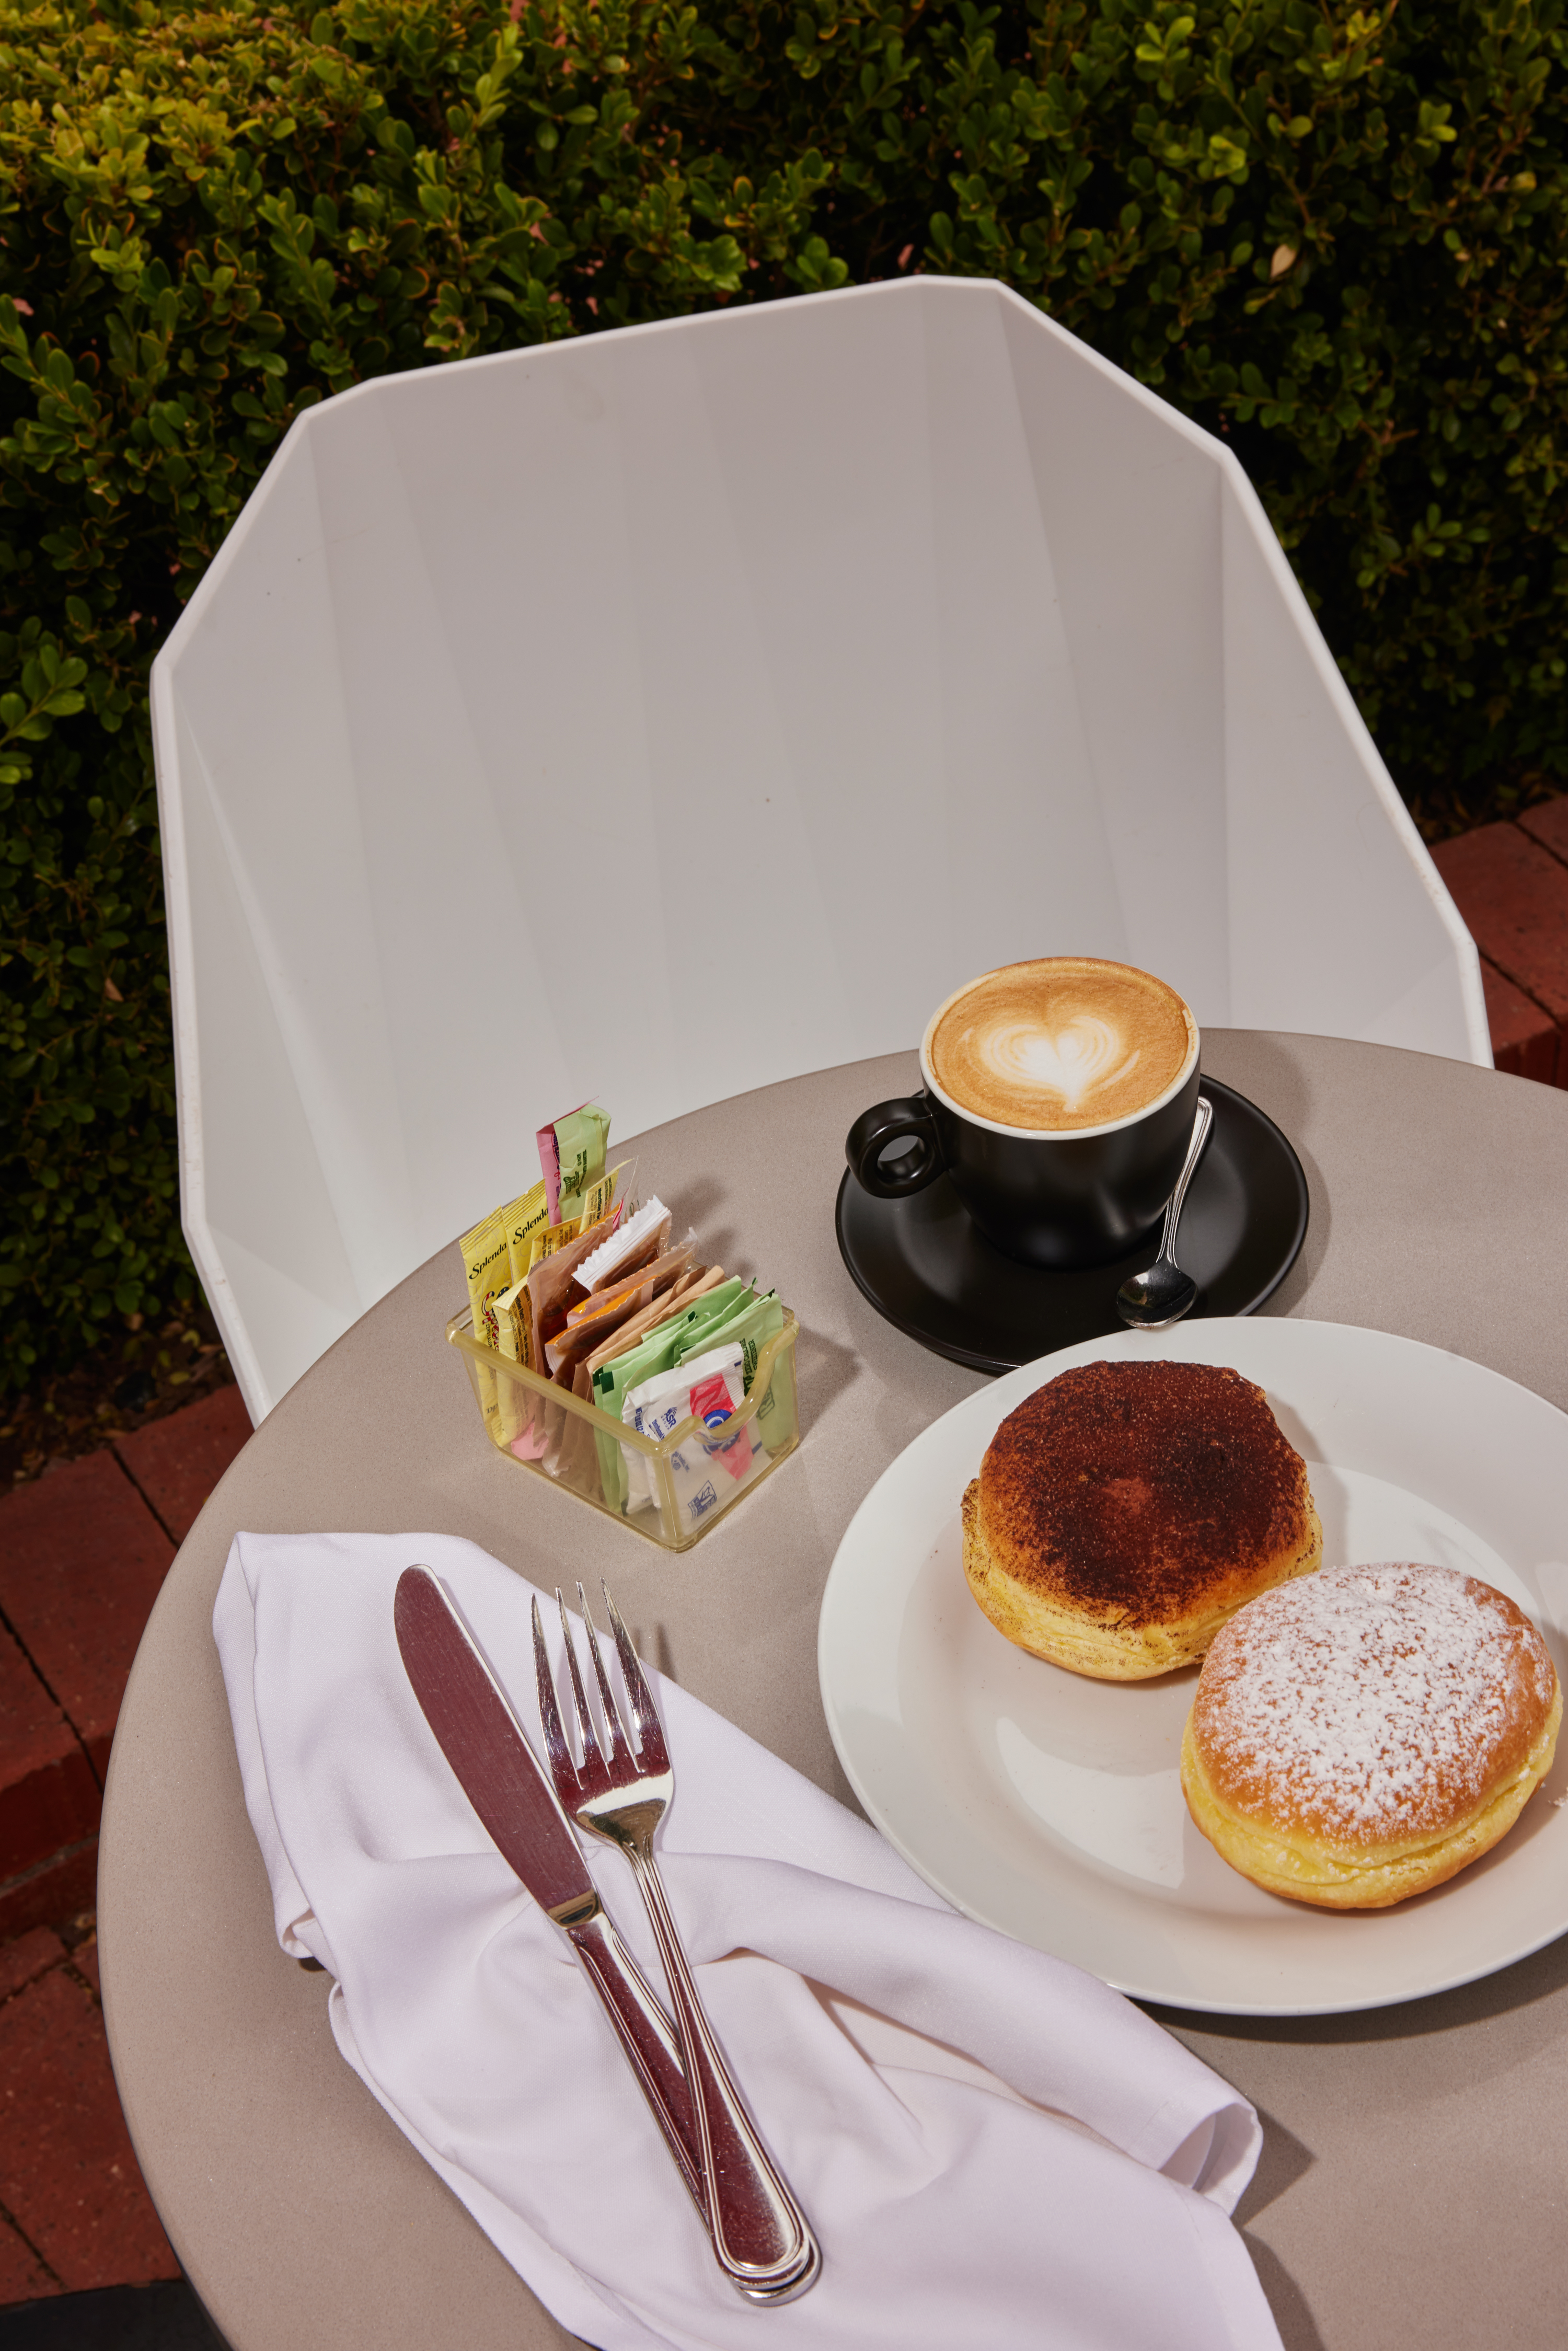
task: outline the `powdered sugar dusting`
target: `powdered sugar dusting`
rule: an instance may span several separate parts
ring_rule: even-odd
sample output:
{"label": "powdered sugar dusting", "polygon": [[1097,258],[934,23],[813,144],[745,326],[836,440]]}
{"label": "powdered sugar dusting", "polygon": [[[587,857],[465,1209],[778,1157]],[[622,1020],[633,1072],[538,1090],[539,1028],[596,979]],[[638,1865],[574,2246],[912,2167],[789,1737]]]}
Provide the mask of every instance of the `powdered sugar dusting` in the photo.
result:
{"label": "powdered sugar dusting", "polygon": [[1233,1805],[1355,1844],[1377,1845],[1442,1828],[1479,1807],[1517,1750],[1520,1763],[1552,1700],[1554,1670],[1540,1634],[1504,1594],[1456,1571],[1408,1562],[1336,1567],[1278,1588],[1248,1604],[1218,1635],[1204,1665],[1195,1705],[1194,1730],[1209,1771]]}

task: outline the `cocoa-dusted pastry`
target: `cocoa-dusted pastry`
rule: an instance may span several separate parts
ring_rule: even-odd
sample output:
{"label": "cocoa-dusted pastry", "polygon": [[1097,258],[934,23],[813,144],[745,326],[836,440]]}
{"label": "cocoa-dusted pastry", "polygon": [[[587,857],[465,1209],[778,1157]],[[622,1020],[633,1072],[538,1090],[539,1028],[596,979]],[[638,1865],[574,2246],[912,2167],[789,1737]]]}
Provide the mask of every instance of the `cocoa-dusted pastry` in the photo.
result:
{"label": "cocoa-dusted pastry", "polygon": [[1301,1459],[1283,1437],[1261,1390],[1231,1369],[1193,1363],[1099,1361],[1062,1373],[1021,1404],[998,1428],[963,1502],[965,1572],[977,1602],[1008,1639],[1048,1660],[1090,1677],[1127,1681],[1157,1676],[1201,1657],[1218,1629],[1248,1599],[1289,1578],[1310,1574],[1321,1562],[1322,1532]]}
{"label": "cocoa-dusted pastry", "polygon": [[1182,1784],[1195,1823],[1233,1868],[1271,1892],[1323,1907],[1382,1908],[1451,1877],[1504,1836],[1552,1763],[1563,1704],[1553,1665],[1540,1633],[1510,1599],[1481,1581],[1449,1569],[1403,1562],[1330,1568],[1303,1584],[1267,1593],[1240,1612],[1217,1636],[1204,1665],[1182,1749]]}

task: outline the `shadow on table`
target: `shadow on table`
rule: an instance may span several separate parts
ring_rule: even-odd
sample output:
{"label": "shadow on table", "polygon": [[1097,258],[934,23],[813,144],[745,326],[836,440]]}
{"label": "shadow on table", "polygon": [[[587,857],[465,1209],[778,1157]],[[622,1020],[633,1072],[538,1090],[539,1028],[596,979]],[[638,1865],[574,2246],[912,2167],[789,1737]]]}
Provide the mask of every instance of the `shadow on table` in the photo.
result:
{"label": "shadow on table", "polygon": [[1244,1076],[1236,1075],[1233,1081],[1277,1123],[1299,1156],[1308,1183],[1310,1211],[1307,1233],[1298,1259],[1267,1305],[1270,1314],[1284,1314],[1304,1296],[1327,1255],[1333,1219],[1329,1190],[1320,1168],[1302,1141],[1312,1108],[1310,1083],[1283,1046],[1262,1035],[1253,1034],[1246,1039],[1248,1066]]}
{"label": "shadow on table", "polygon": [[[728,1197],[727,1187],[715,1177],[706,1176],[685,1185],[671,1202],[676,1239],[688,1225],[698,1232],[702,1261],[721,1266],[730,1274],[745,1271],[764,1289],[776,1280],[775,1271],[764,1263],[750,1264],[750,1252],[740,1249],[734,1227],[711,1221]],[[831,1341],[813,1329],[802,1328],[796,1353],[802,1431],[810,1428],[854,1379],[859,1360],[854,1351]],[[795,1303],[786,1295],[783,1301],[787,1306]]]}
{"label": "shadow on table", "polygon": [[1280,2333],[1285,2351],[1326,2351],[1326,2346],[1299,2286],[1268,2244],[1252,2236],[1243,2228],[1240,2232],[1252,2260]]}
{"label": "shadow on table", "polygon": [[1315,2158],[1308,2148],[1272,2116],[1260,2109],[1265,2141],[1254,2175],[1237,2205],[1233,2215],[1238,2226],[1246,2229],[1253,2220],[1310,2170]]}
{"label": "shadow on table", "polygon": [[1270,2245],[1250,2232],[1251,2222],[1311,2169],[1314,2159],[1310,2150],[1270,2115],[1259,2111],[1265,2138],[1257,2168],[1232,2215],[1254,2263],[1287,2351],[1324,2351],[1322,2341],[1301,2289]]}
{"label": "shadow on table", "polygon": [[860,1360],[854,1350],[829,1339],[818,1331],[802,1329],[797,1349],[797,1370],[801,1432],[806,1435],[855,1377]]}
{"label": "shadow on table", "polygon": [[[737,1246],[735,1228],[727,1222],[722,1225],[712,1222],[718,1210],[728,1202],[728,1187],[710,1174],[686,1183],[665,1202],[673,1215],[672,1241],[678,1243],[689,1228],[697,1234],[699,1258],[704,1264],[722,1266],[728,1274],[740,1270],[732,1263]],[[642,1186],[644,1198],[649,1187]]]}
{"label": "shadow on table", "polygon": [[1245,1061],[1232,1071],[1228,1061],[1226,1081],[1237,1085],[1281,1128],[1299,1152],[1301,1137],[1314,1110],[1311,1080],[1294,1058],[1287,1042],[1260,1031],[1245,1031],[1233,1041]]}
{"label": "shadow on table", "polygon": [[225,2345],[187,2282],[183,2279],[139,2286],[122,2286],[60,2295],[0,2310],[0,2351],[225,2351]]}

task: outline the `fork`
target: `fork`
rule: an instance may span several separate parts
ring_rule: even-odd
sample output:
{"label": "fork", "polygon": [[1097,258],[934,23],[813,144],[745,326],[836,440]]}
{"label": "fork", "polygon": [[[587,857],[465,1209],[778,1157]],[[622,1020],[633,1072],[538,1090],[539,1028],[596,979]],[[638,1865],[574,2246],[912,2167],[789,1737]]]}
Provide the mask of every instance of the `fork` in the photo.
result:
{"label": "fork", "polygon": [[533,1634],[541,1721],[556,1790],[565,1809],[583,1828],[618,1846],[629,1862],[643,1899],[665,1971],[699,2133],[709,2227],[717,2262],[739,2290],[759,2304],[781,2304],[808,2290],[821,2269],[821,2252],[810,2225],[749,2119],[706,2013],[653,1854],[654,1833],[674,1795],[674,1776],[659,1718],[633,1646],[607,1588],[602,1586],[637,1738],[635,1753],[611,1687],[582,1584],[576,1588],[607,1735],[601,1746],[589,1705],[563,1595],[556,1590],[582,1760],[575,1764],[557,1702],[537,1597],[533,1604]]}

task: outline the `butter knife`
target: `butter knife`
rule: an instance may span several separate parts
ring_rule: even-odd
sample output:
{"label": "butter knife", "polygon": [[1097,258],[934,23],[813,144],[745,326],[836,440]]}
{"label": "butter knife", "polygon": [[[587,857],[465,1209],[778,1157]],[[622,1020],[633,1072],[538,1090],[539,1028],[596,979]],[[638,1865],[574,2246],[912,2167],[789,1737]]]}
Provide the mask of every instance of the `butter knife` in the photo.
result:
{"label": "butter knife", "polygon": [[570,1940],[605,2011],[689,2193],[707,2226],[700,2145],[674,2028],[606,1915],[570,1823],[499,1684],[452,1600],[427,1567],[412,1566],[400,1576],[394,1601],[394,1625],[402,1662],[431,1730],[480,1821],[521,1883]]}

